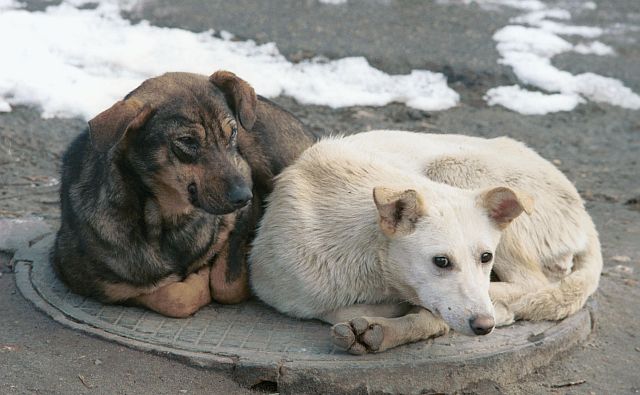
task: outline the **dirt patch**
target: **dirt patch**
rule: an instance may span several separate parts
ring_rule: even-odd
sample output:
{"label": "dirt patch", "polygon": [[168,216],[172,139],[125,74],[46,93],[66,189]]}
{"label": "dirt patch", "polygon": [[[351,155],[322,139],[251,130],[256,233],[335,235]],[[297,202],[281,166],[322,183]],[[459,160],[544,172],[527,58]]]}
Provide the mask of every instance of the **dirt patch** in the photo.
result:
{"label": "dirt patch", "polygon": [[626,205],[628,209],[636,211],[640,211],[640,196],[639,197],[635,197],[628,199],[625,203],[625,207]]}

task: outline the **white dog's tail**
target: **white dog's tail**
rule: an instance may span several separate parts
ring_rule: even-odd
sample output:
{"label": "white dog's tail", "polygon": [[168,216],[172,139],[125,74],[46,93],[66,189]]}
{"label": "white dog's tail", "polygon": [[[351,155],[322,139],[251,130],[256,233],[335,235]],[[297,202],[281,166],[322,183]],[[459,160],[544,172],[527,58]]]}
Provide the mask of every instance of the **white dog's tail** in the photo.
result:
{"label": "white dog's tail", "polygon": [[575,257],[573,271],[559,282],[534,292],[525,294],[509,305],[509,310],[514,313],[515,319],[532,320],[560,320],[576,312],[583,307],[590,295],[594,293],[597,288],[603,264],[598,236],[594,233],[590,238],[587,249]]}

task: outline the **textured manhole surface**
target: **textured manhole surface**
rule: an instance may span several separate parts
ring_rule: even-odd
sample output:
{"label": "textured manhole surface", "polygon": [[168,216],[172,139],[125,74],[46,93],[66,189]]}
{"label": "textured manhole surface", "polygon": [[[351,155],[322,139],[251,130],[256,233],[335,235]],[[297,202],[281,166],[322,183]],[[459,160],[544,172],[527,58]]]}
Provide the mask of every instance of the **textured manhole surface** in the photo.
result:
{"label": "textured manhole surface", "polygon": [[276,383],[280,392],[361,392],[380,391],[414,393],[425,391],[451,391],[471,386],[477,381],[511,382],[537,368],[587,337],[592,327],[589,312],[583,311],[561,322],[520,323],[496,330],[488,336],[473,337],[451,334],[437,339],[404,346],[382,353],[357,357],[343,353],[332,346],[329,334],[329,326],[317,321],[300,321],[282,315],[256,301],[230,306],[211,304],[188,319],[172,319],[138,308],[103,304],[71,293],[56,277],[48,261],[48,254],[54,238],[50,236],[31,247],[18,251],[15,257],[18,286],[25,297],[46,313],[65,325],[136,348],[171,354],[203,366],[227,370],[242,384],[250,386],[266,381]]}

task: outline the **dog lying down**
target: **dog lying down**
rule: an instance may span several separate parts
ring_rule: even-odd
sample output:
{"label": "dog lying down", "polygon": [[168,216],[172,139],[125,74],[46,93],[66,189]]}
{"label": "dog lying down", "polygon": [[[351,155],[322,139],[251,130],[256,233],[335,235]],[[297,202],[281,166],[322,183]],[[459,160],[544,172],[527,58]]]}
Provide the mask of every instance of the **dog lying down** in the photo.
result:
{"label": "dog lying down", "polygon": [[[333,343],[353,354],[382,351],[406,343],[441,335],[451,329],[467,335],[487,335],[496,326],[507,325],[517,320],[560,320],[578,311],[597,287],[603,262],[597,232],[575,188],[559,170],[523,144],[506,137],[486,139],[456,135],[439,135],[380,130],[339,138],[328,138],[314,145],[278,177],[250,255],[250,277],[255,295],[280,311],[295,317],[324,320],[332,325]],[[500,281],[489,282],[492,269]]]}
{"label": "dog lying down", "polygon": [[251,86],[231,72],[220,70],[208,77],[189,73],[169,73],[147,80],[121,100],[89,121],[89,127],[74,140],[63,157],[61,193],[61,226],[51,255],[53,266],[62,281],[75,293],[96,298],[102,302],[140,305],[170,317],[187,317],[212,300],[222,303],[239,303],[250,296],[246,266],[246,253],[261,211],[262,199],[272,189],[272,178],[315,141],[315,136],[292,114],[256,94]]}

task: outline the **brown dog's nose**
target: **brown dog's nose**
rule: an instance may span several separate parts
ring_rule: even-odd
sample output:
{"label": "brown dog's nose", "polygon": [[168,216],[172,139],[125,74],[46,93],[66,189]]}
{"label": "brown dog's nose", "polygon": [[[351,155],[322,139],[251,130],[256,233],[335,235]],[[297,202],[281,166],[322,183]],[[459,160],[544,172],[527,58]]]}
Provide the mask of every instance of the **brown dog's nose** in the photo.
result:
{"label": "brown dog's nose", "polygon": [[234,207],[239,208],[244,206],[251,200],[253,196],[251,190],[245,185],[235,185],[230,188],[228,195],[229,200]]}
{"label": "brown dog's nose", "polygon": [[485,335],[490,333],[493,329],[495,325],[494,318],[488,315],[479,315],[472,317],[469,321],[470,326],[476,335]]}

